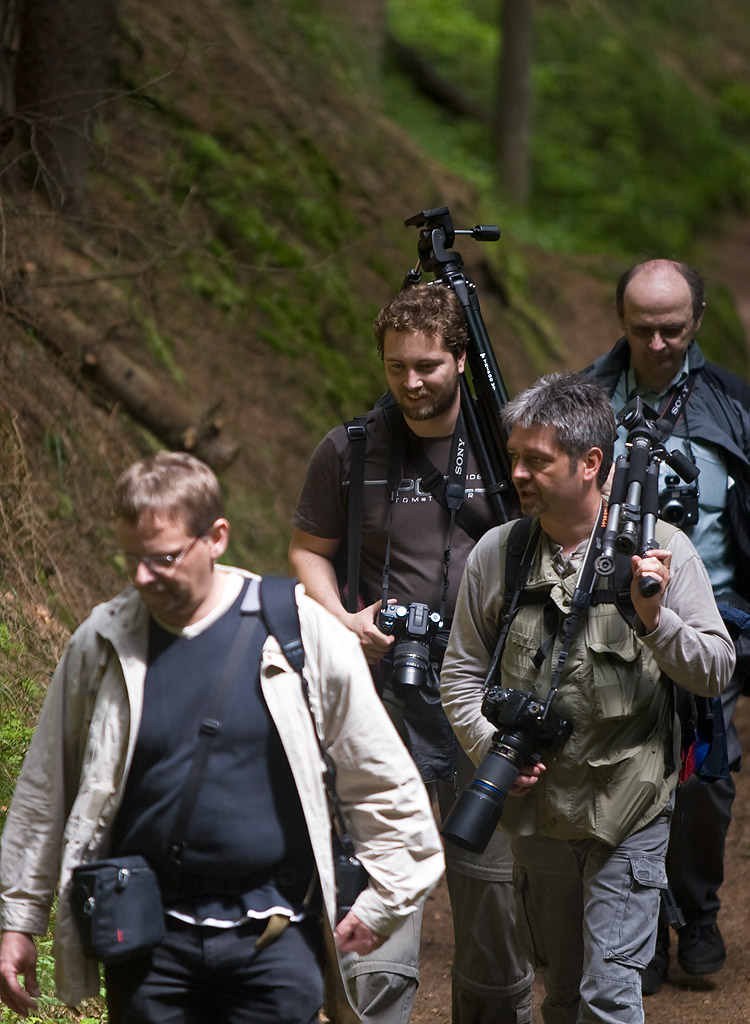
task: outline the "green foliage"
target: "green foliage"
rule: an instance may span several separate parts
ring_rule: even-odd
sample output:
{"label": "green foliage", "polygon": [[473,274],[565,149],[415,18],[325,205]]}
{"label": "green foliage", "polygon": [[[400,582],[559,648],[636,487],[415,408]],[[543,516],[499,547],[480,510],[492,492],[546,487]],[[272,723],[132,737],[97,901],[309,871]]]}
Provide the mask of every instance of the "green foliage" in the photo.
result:
{"label": "green foliage", "polygon": [[[343,261],[336,258],[363,229],[342,198],[342,181],[331,160],[312,137],[285,138],[256,124],[239,133],[235,129],[210,135],[183,126],[178,133],[183,152],[174,160],[173,201],[178,208],[190,193],[199,197],[211,216],[202,241],[203,251],[186,257],[184,277],[187,288],[243,321],[253,312],[255,333],[271,350],[288,357],[314,359],[310,399],[301,414],[307,427],[317,429],[333,415],[341,415],[342,403],[356,384],[357,371],[352,369],[352,352],[367,353],[372,347],[369,328],[376,311],[362,308]],[[294,223],[294,234],[290,234],[288,224]]]}
{"label": "green foliage", "polygon": [[[512,231],[547,247],[560,250],[620,252],[640,256],[648,253],[687,254],[697,234],[727,211],[750,209],[750,90],[741,75],[722,71],[720,48],[707,5],[699,2],[681,3],[678,18],[671,3],[648,0],[635,2],[574,0],[565,4],[540,4],[536,9],[533,81],[532,166],[533,195],[526,213],[506,207],[496,177],[488,126],[450,116],[413,92],[400,73],[389,72],[385,94],[388,113],[413,133],[432,155],[478,184]],[[490,109],[499,43],[494,7],[488,0],[469,0],[447,18],[438,15],[437,4],[389,0],[391,31],[421,52],[453,85]]]}
{"label": "green foliage", "polygon": [[41,688],[35,680],[24,673],[25,662],[29,654],[24,627],[17,622],[0,621],[0,677],[3,681],[0,685],[0,826],[2,825],[33,730],[32,725],[34,710],[41,696]]}
{"label": "green foliage", "polygon": [[443,77],[453,81],[456,71],[460,77],[460,89],[477,102],[484,103],[489,111],[494,77],[493,70],[499,43],[499,5],[497,0],[474,0],[470,3],[454,4],[447,18],[445,3],[440,0],[421,0],[417,4],[393,0],[389,0],[388,7],[389,30],[397,37],[407,42],[430,60]]}
{"label": "green foliage", "polygon": [[746,203],[750,197],[749,161],[743,149],[725,131],[713,107],[664,62],[643,59],[643,39],[628,37],[622,26],[608,31],[586,8],[561,19],[548,12],[541,20],[535,83],[536,112],[533,156],[534,214],[544,220],[556,220],[583,248],[612,249],[614,244],[631,252],[658,251],[686,252],[696,232],[725,205]]}
{"label": "green foliage", "polygon": [[707,307],[702,321],[698,340],[706,358],[719,364],[744,379],[748,379],[750,368],[748,364],[748,348],[744,328],[739,318],[733,298],[725,287],[714,285],[707,295]]}

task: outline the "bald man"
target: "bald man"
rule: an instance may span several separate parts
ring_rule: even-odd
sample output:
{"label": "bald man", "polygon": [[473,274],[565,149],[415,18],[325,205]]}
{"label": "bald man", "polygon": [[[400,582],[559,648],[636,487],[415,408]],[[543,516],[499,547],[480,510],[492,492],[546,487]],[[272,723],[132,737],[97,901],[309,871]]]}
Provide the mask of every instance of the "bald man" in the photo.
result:
{"label": "bald man", "polygon": [[[659,414],[660,436],[668,451],[678,449],[701,470],[697,481],[689,487],[663,463],[659,480],[661,516],[685,530],[705,563],[718,604],[750,607],[750,566],[741,554],[750,551],[750,388],[741,379],[706,361],[694,337],[700,327],[705,307],[702,275],[685,264],[658,258],[632,267],[618,280],[615,302],[624,335],[611,350],[585,370],[608,388],[616,414],[637,394]],[[712,974],[723,966],[727,954],[717,924],[725,842],[735,791],[733,777],[707,783],[693,775],[678,791],[667,859],[669,883],[687,922],[678,932],[677,960],[684,970],[695,975]],[[738,771],[742,751],[732,717],[743,684],[739,670],[722,696],[730,770]],[[643,995],[655,994],[667,978],[669,962],[669,929],[661,925],[655,957],[643,977]],[[626,432],[620,428],[616,454],[622,454]]]}

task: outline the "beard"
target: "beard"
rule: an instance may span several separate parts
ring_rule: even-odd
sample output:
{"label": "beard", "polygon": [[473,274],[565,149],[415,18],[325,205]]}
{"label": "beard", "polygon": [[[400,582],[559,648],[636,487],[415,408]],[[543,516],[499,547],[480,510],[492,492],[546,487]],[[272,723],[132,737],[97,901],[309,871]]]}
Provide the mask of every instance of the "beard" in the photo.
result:
{"label": "beard", "polygon": [[524,499],[519,496],[519,502],[524,516],[541,516],[547,508],[546,504],[539,495],[534,495]]}
{"label": "beard", "polygon": [[429,392],[425,394],[425,398],[431,399],[418,408],[413,408],[399,397],[397,401],[400,409],[405,418],[417,422],[435,418],[450,410],[454,403],[459,387],[459,376],[457,372],[454,380],[443,388],[440,392],[430,395]]}

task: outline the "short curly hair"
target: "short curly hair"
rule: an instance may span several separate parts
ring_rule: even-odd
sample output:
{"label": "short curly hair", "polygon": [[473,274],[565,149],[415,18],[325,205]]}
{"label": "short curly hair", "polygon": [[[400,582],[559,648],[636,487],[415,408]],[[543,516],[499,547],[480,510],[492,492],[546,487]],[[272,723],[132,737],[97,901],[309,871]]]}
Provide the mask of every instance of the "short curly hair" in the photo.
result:
{"label": "short curly hair", "polygon": [[384,357],[384,340],[386,331],[391,330],[397,333],[420,332],[432,338],[440,338],[444,346],[457,359],[466,352],[468,341],[468,333],[464,313],[456,294],[449,286],[434,281],[434,283],[407,286],[379,313],[374,323],[374,331],[380,357]]}

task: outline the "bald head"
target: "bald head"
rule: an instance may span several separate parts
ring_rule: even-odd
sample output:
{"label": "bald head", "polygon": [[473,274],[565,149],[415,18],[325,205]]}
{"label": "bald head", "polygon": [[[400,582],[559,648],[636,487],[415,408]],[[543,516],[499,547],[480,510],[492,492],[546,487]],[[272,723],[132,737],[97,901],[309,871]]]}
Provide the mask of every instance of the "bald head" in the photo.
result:
{"label": "bald head", "polygon": [[659,391],[663,391],[681,368],[686,350],[694,334],[699,328],[704,306],[702,281],[699,275],[686,265],[662,259],[642,263],[623,275],[618,284],[616,303],[624,333],[630,345],[632,369],[640,386]]}

